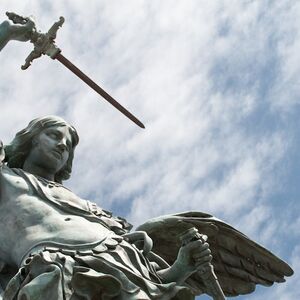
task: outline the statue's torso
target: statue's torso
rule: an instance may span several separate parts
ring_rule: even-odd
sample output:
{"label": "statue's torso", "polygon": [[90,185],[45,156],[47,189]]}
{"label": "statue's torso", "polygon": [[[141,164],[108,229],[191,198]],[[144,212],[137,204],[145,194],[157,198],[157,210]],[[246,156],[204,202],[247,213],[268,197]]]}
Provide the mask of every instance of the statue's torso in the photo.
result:
{"label": "statue's torso", "polygon": [[[73,244],[88,243],[100,240],[107,235],[110,230],[101,224],[92,222],[77,214],[73,214],[62,210],[58,206],[44,200],[35,193],[33,189],[22,177],[15,174],[8,168],[3,168],[1,175],[0,220],[1,231],[0,232],[0,257],[10,263],[18,264],[23,255],[33,246],[38,243],[44,241]],[[75,194],[61,186],[50,185],[45,187],[44,191],[48,193],[59,203],[63,206],[69,204],[87,211],[87,201],[78,198]]]}

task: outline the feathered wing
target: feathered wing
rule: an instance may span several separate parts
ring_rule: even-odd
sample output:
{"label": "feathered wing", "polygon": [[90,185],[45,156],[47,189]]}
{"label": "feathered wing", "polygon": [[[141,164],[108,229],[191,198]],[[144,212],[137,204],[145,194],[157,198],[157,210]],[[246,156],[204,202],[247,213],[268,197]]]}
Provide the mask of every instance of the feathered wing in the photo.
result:
{"label": "feathered wing", "polygon": [[[187,212],[173,215],[168,215],[153,219],[138,227],[137,230],[142,230],[147,232],[154,242],[153,252],[159,255],[171,264],[175,261],[180,246],[179,235],[191,227],[196,227],[199,232],[208,236],[208,241],[213,257],[212,263],[220,284],[226,296],[234,296],[251,293],[255,290],[256,283],[266,286],[270,286],[275,282],[285,282],[284,276],[292,276],[293,271],[288,264],[283,261],[266,249],[250,239],[245,235],[226,223],[210,215],[199,212]],[[189,283],[193,289],[195,294],[200,294],[205,290],[205,286],[200,277],[196,272],[190,277]]]}

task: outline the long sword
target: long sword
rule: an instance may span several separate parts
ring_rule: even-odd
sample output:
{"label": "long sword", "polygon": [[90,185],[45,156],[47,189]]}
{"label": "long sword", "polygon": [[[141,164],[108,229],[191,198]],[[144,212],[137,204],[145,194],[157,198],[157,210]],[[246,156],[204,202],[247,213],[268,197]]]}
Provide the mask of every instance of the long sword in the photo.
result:
{"label": "long sword", "polygon": [[[35,25],[34,25],[29,37],[31,43],[33,43],[34,47],[33,51],[29,54],[25,61],[25,64],[20,67],[24,70],[26,69],[31,65],[32,61],[38,58],[43,55],[47,55],[54,59],[58,60],[61,63],[77,76],[89,86],[122,113],[141,128],[145,128],[144,124],[136,117],[110,95],[90,78],[71,62],[61,53],[61,49],[55,45],[55,40],[58,29],[62,26],[65,21],[63,17],[60,17],[59,21],[55,22],[48,31],[47,33],[42,33],[36,30]],[[29,22],[35,23],[31,17],[23,17],[18,15],[14,13],[7,12],[6,14],[11,21],[16,24],[25,24]]]}

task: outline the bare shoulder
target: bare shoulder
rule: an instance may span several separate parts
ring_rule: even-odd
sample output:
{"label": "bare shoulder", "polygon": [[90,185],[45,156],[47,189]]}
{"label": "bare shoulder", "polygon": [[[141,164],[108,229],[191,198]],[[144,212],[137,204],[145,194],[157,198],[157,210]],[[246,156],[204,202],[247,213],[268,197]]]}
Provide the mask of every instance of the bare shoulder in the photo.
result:
{"label": "bare shoulder", "polygon": [[28,193],[30,187],[29,187],[27,182],[12,169],[7,166],[4,163],[1,167],[0,176],[0,202],[2,203],[7,201],[5,200],[13,199],[17,199],[15,198],[21,195],[21,194]]}

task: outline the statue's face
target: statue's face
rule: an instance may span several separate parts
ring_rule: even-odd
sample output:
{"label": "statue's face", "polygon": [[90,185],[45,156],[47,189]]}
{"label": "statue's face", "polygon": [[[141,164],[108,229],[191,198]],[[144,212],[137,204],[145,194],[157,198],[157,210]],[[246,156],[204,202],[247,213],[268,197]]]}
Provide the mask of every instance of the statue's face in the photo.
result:
{"label": "statue's face", "polygon": [[72,138],[68,127],[66,126],[57,125],[47,128],[43,129],[33,140],[33,146],[30,152],[30,160],[38,166],[55,174],[63,168],[68,160],[70,151],[72,146]]}

